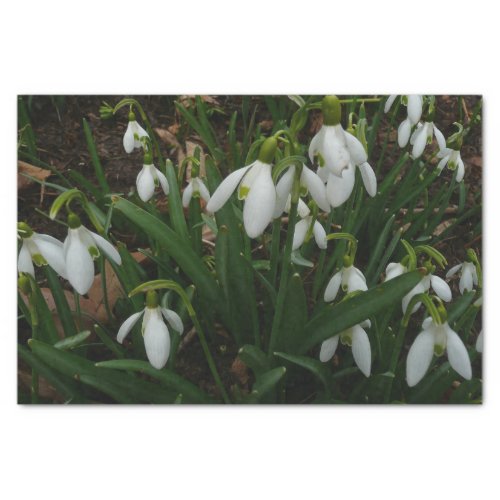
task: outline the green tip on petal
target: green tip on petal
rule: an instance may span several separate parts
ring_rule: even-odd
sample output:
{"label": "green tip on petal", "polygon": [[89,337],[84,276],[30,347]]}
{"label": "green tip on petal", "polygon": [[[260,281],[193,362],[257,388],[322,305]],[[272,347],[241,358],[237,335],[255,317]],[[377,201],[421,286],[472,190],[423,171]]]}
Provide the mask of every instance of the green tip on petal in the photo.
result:
{"label": "green tip on petal", "polygon": [[445,350],[446,349],[442,346],[437,344],[434,347],[434,354],[438,357],[442,356],[444,354]]}
{"label": "green tip on petal", "polygon": [[81,222],[79,216],[74,213],[70,213],[67,218],[68,226],[72,229],[76,229],[81,226]]}
{"label": "green tip on petal", "polygon": [[272,163],[274,158],[278,143],[277,138],[271,137],[265,140],[261,147],[258,159],[263,163],[270,164]]}
{"label": "green tip on petal", "polygon": [[157,292],[153,290],[149,290],[146,294],[146,307],[150,308],[154,308],[158,307],[159,301]]}
{"label": "green tip on petal", "polygon": [[322,109],[324,120],[324,125],[330,126],[339,124],[341,119],[341,105],[339,100],[337,96],[332,95],[330,96],[324,96],[322,103]]}
{"label": "green tip on petal", "polygon": [[21,238],[28,238],[32,236],[33,235],[33,231],[30,227],[29,225],[24,222],[18,222],[17,227],[18,233]]}

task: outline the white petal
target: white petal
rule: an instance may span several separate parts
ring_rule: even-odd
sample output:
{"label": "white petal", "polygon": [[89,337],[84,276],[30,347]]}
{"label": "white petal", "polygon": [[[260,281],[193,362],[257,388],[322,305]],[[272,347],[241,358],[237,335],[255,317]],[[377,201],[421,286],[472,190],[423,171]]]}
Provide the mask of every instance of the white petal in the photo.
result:
{"label": "white petal", "polygon": [[354,187],[355,179],[355,168],[351,166],[342,172],[342,177],[330,174],[327,185],[326,190],[328,200],[332,207],[339,207],[348,200]]}
{"label": "white petal", "polygon": [[148,133],[147,133],[141,125],[140,125],[136,120],[134,129],[135,128],[134,132],[139,136],[139,138],[145,137],[149,137]]}
{"label": "white petal", "polygon": [[415,386],[424,376],[428,369],[432,360],[434,349],[434,334],[429,330],[424,330],[418,334],[409,351],[406,366],[406,376],[408,385],[411,387]]}
{"label": "white petal", "polygon": [[205,185],[203,181],[200,179],[198,179],[198,187],[201,198],[207,203],[209,202],[210,198],[210,194],[208,189]]}
{"label": "white petal", "polygon": [[345,136],[342,126],[339,124],[334,126],[325,126],[325,132],[321,152],[325,161],[325,166],[335,175],[340,176],[343,170],[348,167],[350,158],[349,152],[347,148]]}
{"label": "white petal", "polygon": [[425,147],[427,143],[427,123],[422,127],[420,128],[415,136],[414,141],[412,152],[413,158],[419,158],[424,151]]}
{"label": "white petal", "polygon": [[412,126],[411,122],[408,118],[401,122],[401,123],[398,128],[398,144],[400,148],[404,148],[407,145],[410,138],[411,128]]}
{"label": "white petal", "polygon": [[255,238],[261,235],[272,220],[276,201],[276,192],[271,175],[271,166],[267,164],[263,164],[262,170],[253,183],[245,202],[243,213],[244,226],[247,233],[250,238]]}
{"label": "white petal", "polygon": [[117,265],[121,265],[122,261],[121,257],[119,253],[111,243],[104,238],[98,234],[87,230],[90,234],[94,240],[99,249],[103,251],[109,259],[113,260]]}
{"label": "white petal", "polygon": [[442,151],[446,149],[446,141],[443,134],[442,133],[434,124],[433,126],[434,132],[440,151]]}
{"label": "white petal", "polygon": [[408,117],[411,121],[413,125],[417,124],[420,120],[422,112],[422,108],[423,100],[421,95],[408,95],[408,105],[407,107]]}
{"label": "white petal", "polygon": [[147,357],[152,366],[157,369],[162,369],[167,363],[170,351],[170,337],[167,327],[161,318],[158,312],[154,313],[151,313],[145,326],[144,327],[144,341]]}
{"label": "white petal", "polygon": [[191,181],[185,189],[182,196],[182,204],[186,209],[189,205],[192,197],[193,191],[193,186]]}
{"label": "white petal", "polygon": [[206,207],[206,211],[213,213],[219,210],[228,200],[246,173],[254,164],[247,166],[239,169],[233,172],[223,180],[211,197],[211,198]]}
{"label": "white petal", "polygon": [[154,180],[154,176],[152,171],[153,165],[144,165],[142,169],[137,178],[137,188],[138,194],[142,201],[146,202],[150,200],[154,193],[155,187]]}
{"label": "white petal", "polygon": [[371,349],[368,336],[364,329],[359,325],[355,325],[352,329],[352,351],[354,359],[357,365],[366,377],[370,377],[371,367]]}
{"label": "white petal", "polygon": [[[408,294],[403,297],[402,302],[402,310],[404,314],[411,300],[415,295],[426,292],[426,288],[423,283],[422,279]],[[412,310],[412,314],[416,312],[420,306],[422,302],[417,302]]]}
{"label": "white petal", "polygon": [[375,173],[369,163],[365,162],[359,166],[359,168],[365,188],[368,194],[372,197],[376,196],[377,190],[377,181]]}
{"label": "white petal", "polygon": [[[304,218],[310,215],[310,211],[309,207],[305,204],[303,200],[299,198],[297,207],[297,211],[298,215],[302,218]],[[289,212],[291,198],[290,200],[290,196],[289,199],[287,203],[287,212]]]}
{"label": "white petal", "polygon": [[368,160],[367,154],[361,142],[354,136],[348,132],[344,132],[346,142],[351,158],[351,159],[356,166],[360,165]]}
{"label": "white petal", "polygon": [[406,267],[399,263],[389,263],[387,267],[385,272],[386,276],[384,281],[387,281],[403,274],[407,271]]}
{"label": "white petal", "polygon": [[166,177],[160,170],[155,167],[154,168],[154,173],[159,181],[161,187],[165,195],[169,195],[169,186],[168,181]]}
{"label": "white petal", "polygon": [[435,275],[431,275],[431,285],[437,296],[446,302],[450,302],[452,299],[452,295],[451,290],[448,284],[441,278]]}
{"label": "white petal", "polygon": [[123,145],[126,152],[127,153],[131,153],[134,149],[134,134],[133,129],[132,122],[128,122],[127,128],[123,138]]}
{"label": "white petal", "polygon": [[140,317],[144,313],[144,309],[142,311],[132,314],[121,326],[118,332],[117,337],[117,341],[121,344],[125,338],[132,329],[135,324],[136,324]]}
{"label": "white petal", "polygon": [[164,317],[167,321],[171,327],[181,335],[183,334],[184,330],[183,322],[178,314],[174,311],[166,308],[162,308],[161,311]]}
{"label": "white petal", "polygon": [[330,170],[325,167],[318,167],[317,171],[316,172],[318,176],[322,181],[325,185],[328,180],[329,174],[330,176]]}
{"label": "white petal", "polygon": [[461,276],[459,283],[459,289],[462,295],[467,291],[473,291],[473,275],[471,270],[470,265],[475,266],[470,263],[464,263]]}
{"label": "white petal", "polygon": [[461,268],[462,268],[463,264],[459,264],[454,266],[446,273],[446,278],[449,278],[456,274]]}
{"label": "white petal", "polygon": [[311,196],[318,206],[324,211],[328,213],[330,212],[330,206],[327,199],[325,186],[323,182],[319,176],[311,170],[304,165],[301,176],[301,181],[307,188]]}
{"label": "white petal", "polygon": [[325,131],[325,127],[322,126],[321,128],[311,141],[308,152],[309,152],[309,156],[311,163],[314,163],[314,158],[315,154],[319,151],[319,148],[322,144]]}
{"label": "white petal", "polygon": [[336,297],[341,284],[342,278],[342,271],[339,271],[331,278],[325,290],[324,297],[324,302],[329,302],[334,301]]}
{"label": "white petal", "polygon": [[294,232],[293,239],[292,250],[298,249],[303,243],[306,235],[309,228],[310,222],[310,217],[301,220],[296,224]]}
{"label": "white petal", "polygon": [[366,279],[359,269],[352,266],[344,269],[343,277],[343,281],[347,284],[348,293],[356,291],[366,291],[367,289]]}
{"label": "white petal", "polygon": [[87,247],[81,239],[78,229],[68,229],[67,244],[65,250],[65,262],[68,280],[75,290],[81,295],[86,294],[92,285],[94,278],[94,267],[93,260],[89,252]]}
{"label": "white petal", "polygon": [[326,249],[327,247],[327,236],[325,230],[322,225],[317,221],[315,221],[313,228],[313,233],[317,244],[320,249]]}
{"label": "white petal", "polygon": [[447,327],[447,353],[449,362],[453,369],[463,377],[469,381],[472,377],[472,368],[467,350],[464,344],[458,335],[449,327]]}
{"label": "white petal", "polygon": [[437,168],[438,173],[441,173],[444,168],[448,162],[450,158],[449,154],[448,156],[444,156],[439,162],[436,168]]}
{"label": "white petal", "polygon": [[397,95],[390,95],[386,101],[384,107],[384,113],[387,113],[390,109],[391,108],[393,103],[397,97]]}
{"label": "white petal", "polygon": [[33,238],[41,254],[50,266],[63,278],[67,279],[66,267],[64,262],[63,245],[60,241],[47,235],[35,234]]}
{"label": "white petal", "polygon": [[289,199],[293,184],[295,172],[295,167],[291,166],[281,177],[278,182],[276,186],[276,202],[273,217],[276,218],[280,217],[285,210],[287,203]]}
{"label": "white petal", "polygon": [[320,351],[319,358],[321,362],[326,362],[330,360],[334,355],[338,345],[339,339],[339,335],[336,335],[326,340],[322,343]]}
{"label": "white petal", "polygon": [[482,353],[483,351],[483,332],[482,329],[477,338],[475,347],[477,351]]}
{"label": "white petal", "polygon": [[35,279],[35,275],[34,268],[31,256],[27,246],[23,240],[18,259],[18,271],[29,274]]}

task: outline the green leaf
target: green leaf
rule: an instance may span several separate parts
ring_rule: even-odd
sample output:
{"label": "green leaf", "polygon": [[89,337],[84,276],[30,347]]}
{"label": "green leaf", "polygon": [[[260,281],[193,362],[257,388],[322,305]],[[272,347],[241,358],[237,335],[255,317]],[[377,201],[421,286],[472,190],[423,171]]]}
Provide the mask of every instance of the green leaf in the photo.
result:
{"label": "green leaf", "polygon": [[63,339],[55,343],[54,346],[55,348],[63,350],[69,350],[79,346],[91,335],[91,330],[86,330],[77,334]]}
{"label": "green leaf", "polygon": [[165,163],[165,173],[169,186],[169,193],[168,198],[170,219],[173,227],[177,234],[186,241],[189,241],[189,234],[186,222],[176,174],[175,169],[171,161],[167,160]]}
{"label": "green leaf", "polygon": [[167,369],[158,370],[151,366],[148,362],[137,360],[130,360],[124,359],[122,360],[113,360],[96,363],[96,367],[100,370],[103,368],[107,369],[128,370],[146,374],[156,379],[165,386],[183,395],[183,401],[193,403],[211,403],[215,402],[211,397],[193,384],[180,376]]}
{"label": "green leaf", "polygon": [[260,349],[251,344],[247,344],[240,348],[238,352],[238,356],[254,373],[256,377],[258,377],[269,369],[269,364],[268,359],[265,353]]}
{"label": "green leaf", "polygon": [[319,315],[313,318],[306,326],[307,340],[302,344],[300,352],[305,352],[310,348],[331,337],[345,330],[386,309],[394,303],[400,301],[422,278],[422,274],[418,271],[413,271],[393,279],[367,291],[358,294],[322,311]]}
{"label": "green leaf", "polygon": [[329,370],[326,365],[315,359],[309,357],[303,356],[297,356],[285,353],[279,352],[275,352],[274,355],[280,358],[290,362],[305,369],[309,371],[319,379],[328,393],[330,390],[330,383],[332,378]]}
{"label": "green leaf", "polygon": [[109,185],[108,185],[102,165],[99,158],[89,125],[85,118],[83,120],[83,128],[88,150],[90,154],[92,162],[98,182],[104,194],[108,194],[110,191]]}
{"label": "green leaf", "polygon": [[259,376],[253,386],[252,391],[248,398],[247,403],[256,403],[258,402],[267,395],[271,393],[271,391],[275,390],[278,384],[286,373],[286,368],[282,366],[275,368],[268,371]]}

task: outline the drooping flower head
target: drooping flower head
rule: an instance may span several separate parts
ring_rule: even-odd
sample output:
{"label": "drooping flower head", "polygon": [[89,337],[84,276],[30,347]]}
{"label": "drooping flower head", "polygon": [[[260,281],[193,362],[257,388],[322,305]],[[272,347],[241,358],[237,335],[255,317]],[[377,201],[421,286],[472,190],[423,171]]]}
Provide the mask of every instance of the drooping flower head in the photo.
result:
{"label": "drooping flower head", "polygon": [[144,155],[144,162],[142,170],[138,174],[136,182],[138,194],[142,201],[146,202],[150,200],[154,194],[155,188],[160,185],[166,196],[169,192],[169,185],[166,176],[158,169],[154,166],[152,156],[149,152]]}
{"label": "drooping flower head", "polygon": [[362,272],[351,264],[351,265],[343,267],[331,278],[325,290],[324,297],[325,302],[332,302],[336,297],[341,286],[344,292],[349,293],[356,291],[367,291],[367,287],[366,280]]}
{"label": "drooping flower head", "polygon": [[422,327],[422,331],[418,334],[409,351],[406,365],[407,381],[410,387],[415,386],[425,375],[431,363],[434,354],[439,357],[446,352],[451,367],[463,377],[469,381],[472,376],[472,369],[468,353],[464,344],[456,332],[452,330],[446,321],[439,323],[429,317],[424,320]]}
{"label": "drooping flower head", "polygon": [[445,166],[450,170],[456,171],[456,181],[460,183],[463,179],[465,174],[465,166],[460,154],[460,150],[462,146],[463,138],[463,126],[459,123],[455,123],[459,130],[451,136],[445,141],[444,137],[437,137],[440,151],[437,156],[441,159],[437,167],[438,172],[441,173]]}
{"label": "drooping flower head", "polygon": [[456,273],[460,273],[459,289],[462,296],[465,292],[474,290],[474,286],[478,287],[478,277],[476,267],[473,263],[467,261],[452,267],[446,274],[446,278],[450,278],[456,274]]}
{"label": "drooping flower head", "polygon": [[261,235],[272,220],[276,202],[276,189],[271,176],[272,163],[277,147],[277,141],[273,136],[264,141],[259,154],[258,160],[247,166],[233,172],[223,180],[211,197],[206,207],[208,212],[216,212],[227,202],[236,188],[239,200],[244,200],[243,219],[244,225],[247,235],[251,238],[256,238]]}
{"label": "drooping flower head", "polygon": [[54,269],[60,276],[66,279],[67,275],[63,252],[63,244],[58,240],[49,235],[39,234],[35,232],[23,221],[18,224],[18,234],[22,241],[22,243],[18,258],[18,271],[29,274],[35,279],[34,263],[37,266],[48,265]]}
{"label": "drooping flower head", "polygon": [[[416,126],[419,122],[423,111],[423,97],[420,95],[403,95],[401,100],[403,104],[406,104],[407,108],[407,118],[398,126],[398,145],[402,148],[407,145],[410,138],[412,127]],[[397,96],[398,95],[390,95],[385,104],[384,110],[385,114],[389,111]]]}
{"label": "drooping flower head", "polygon": [[126,153],[132,153],[134,149],[140,149],[143,145],[141,138],[150,136],[147,133],[139,124],[136,120],[135,114],[131,111],[128,116],[129,122],[125,133],[123,139],[123,145]]}
{"label": "drooping flower head", "polygon": [[169,330],[163,319],[164,318],[173,330],[177,331],[182,336],[184,329],[182,321],[177,313],[169,309],[160,307],[159,305],[157,292],[153,291],[148,291],[146,297],[146,306],[142,311],[132,314],[121,326],[117,335],[117,341],[121,344],[125,338],[143,314],[142,329],[142,333],[147,356],[149,361],[154,368],[161,369],[166,365],[169,357],[171,344]]}
{"label": "drooping flower head", "polygon": [[369,339],[365,329],[371,327],[371,322],[368,320],[367,320],[346,330],[324,341],[321,346],[319,357],[321,362],[328,362],[334,355],[337,349],[339,341],[344,345],[351,347],[353,356],[356,364],[365,376],[369,378],[371,371],[371,349]]}
{"label": "drooping flower head", "polygon": [[121,258],[117,250],[105,239],[101,236],[89,230],[82,225],[79,217],[73,213],[68,214],[68,235],[64,242],[63,249],[64,261],[67,274],[67,278],[75,290],[81,295],[86,294],[91,287],[94,279],[94,265],[93,260],[97,258],[100,254],[99,249],[110,259],[114,261],[117,265],[121,265]]}
{"label": "drooping flower head", "polygon": [[207,204],[210,200],[210,194],[202,179],[197,176],[191,178],[188,184],[183,193],[182,200],[182,204],[186,209],[189,205],[192,198],[202,198]]}

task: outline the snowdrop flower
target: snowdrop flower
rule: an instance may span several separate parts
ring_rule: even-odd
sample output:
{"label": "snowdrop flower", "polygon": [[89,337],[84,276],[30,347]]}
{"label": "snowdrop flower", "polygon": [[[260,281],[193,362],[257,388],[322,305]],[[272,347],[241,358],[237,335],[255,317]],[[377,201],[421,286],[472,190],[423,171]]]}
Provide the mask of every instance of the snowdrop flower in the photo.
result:
{"label": "snowdrop flower", "polygon": [[470,262],[465,262],[452,267],[446,274],[446,278],[449,278],[453,276],[458,272],[461,274],[459,284],[459,290],[462,295],[468,291],[472,291],[474,287],[478,285],[478,280],[477,271],[474,263]]}
{"label": "snowdrop flower", "polygon": [[336,299],[340,286],[344,292],[350,293],[356,291],[366,291],[367,289],[366,279],[360,270],[352,265],[347,267],[342,267],[340,271],[335,274],[330,280],[325,290],[324,297],[324,302],[330,302]]}
{"label": "snowdrop flower", "polygon": [[[296,250],[301,247],[304,242],[310,227],[313,222],[313,217],[310,215],[308,215],[303,218],[296,224],[293,237],[292,250]],[[312,230],[316,243],[320,249],[327,249],[327,236],[325,230],[321,224],[315,219]]]}
{"label": "snowdrop flower", "polygon": [[144,164],[142,169],[138,174],[136,182],[138,194],[142,201],[146,202],[151,199],[157,186],[160,185],[166,196],[169,192],[169,185],[166,176],[158,169],[154,166],[151,153],[146,153],[144,157]]}
{"label": "snowdrop flower", "polygon": [[436,138],[440,146],[445,142],[443,134],[436,127],[433,122],[424,122],[424,124],[418,124],[417,128],[414,132],[411,137],[410,142],[413,146],[412,153],[412,158],[418,158],[422,155],[427,144],[431,144],[434,134],[436,135]]}
{"label": "snowdrop flower", "polygon": [[190,202],[193,197],[197,198],[201,197],[207,204],[210,199],[210,194],[207,188],[202,180],[198,177],[192,177],[189,182],[183,193],[182,199],[182,203],[185,208],[189,207]]}
{"label": "snowdrop flower", "polygon": [[346,330],[324,341],[321,346],[319,358],[321,362],[327,362],[334,356],[340,339],[341,344],[351,346],[353,356],[356,363],[359,368],[366,377],[370,377],[371,367],[371,349],[368,336],[364,328],[371,326],[370,320],[365,321]]}
{"label": "snowdrop flower", "polygon": [[460,182],[463,180],[465,172],[465,167],[459,151],[447,147],[443,147],[440,151],[437,156],[441,159],[437,167],[437,169],[440,174],[446,165],[452,171],[457,170],[456,178],[456,182]]}
{"label": "snowdrop flower", "polygon": [[29,274],[35,279],[35,275],[33,263],[38,266],[47,264],[55,270],[57,274],[66,279],[67,275],[64,261],[63,248],[63,244],[58,240],[49,235],[39,234],[35,232],[26,224],[22,222],[18,224],[18,231],[22,240],[22,244],[18,258],[18,271]]}
{"label": "snowdrop flower", "polygon": [[121,266],[121,258],[118,252],[106,239],[82,226],[79,217],[75,214],[71,213],[68,217],[68,235],[64,242],[63,251],[68,280],[75,290],[81,295],[86,294],[91,287],[94,279],[94,265],[93,260],[100,255],[99,250],[103,251],[106,256],[117,264]]}
{"label": "snowdrop flower", "polygon": [[440,357],[446,350],[450,366],[463,377],[469,381],[472,376],[472,372],[471,365],[467,350],[464,344],[458,335],[450,327],[447,322],[440,324],[436,323],[429,317],[424,320],[422,327],[422,331],[418,334],[409,351],[406,365],[407,381],[410,387],[415,386],[423,378],[429,367],[434,353]]}
{"label": "snowdrop flower", "polygon": [[218,211],[229,199],[234,191],[238,188],[238,198],[245,200],[243,212],[243,221],[247,235],[251,238],[256,238],[262,234],[273,217],[276,201],[276,191],[271,174],[271,165],[277,146],[277,140],[272,137],[267,139],[262,145],[258,160],[247,166],[232,172],[218,187],[212,195],[206,207],[207,211],[212,213]]}
{"label": "snowdrop flower", "polygon": [[[403,313],[405,313],[410,301],[415,295],[428,292],[431,288],[439,298],[445,302],[450,302],[452,298],[451,290],[448,284],[440,277],[430,273],[425,276],[422,279],[402,300],[402,307]],[[414,314],[419,308],[422,302],[418,302],[414,307],[411,313]]]}
{"label": "snowdrop flower", "polygon": [[[408,117],[398,126],[398,143],[401,148],[405,147],[408,143],[411,134],[411,130],[413,126],[417,125],[421,118],[423,105],[423,99],[421,95],[407,95],[402,98],[407,101],[407,109]],[[390,95],[385,104],[384,111],[386,114],[390,109],[397,96],[398,95]]]}
{"label": "snowdrop flower", "polygon": [[121,326],[117,335],[117,341],[121,344],[125,338],[143,314],[142,327],[142,332],[147,356],[150,363],[155,369],[162,369],[166,364],[168,360],[170,351],[170,336],[168,328],[163,319],[164,318],[173,330],[174,328],[181,336],[184,330],[182,321],[178,314],[173,311],[159,306],[157,293],[153,291],[148,291],[146,298],[146,306],[142,311],[132,314]]}
{"label": "snowdrop flower", "polygon": [[[300,180],[301,194],[305,195],[308,191],[319,208],[328,213],[330,212],[330,205],[327,199],[325,187],[324,183],[320,177],[309,168],[303,165]],[[295,173],[295,166],[292,165],[282,176],[276,185],[276,203],[273,218],[277,218],[281,216],[283,212],[290,203],[290,194],[292,190]]]}
{"label": "snowdrop flower", "polygon": [[481,330],[476,340],[476,346],[475,344],[476,351],[482,353],[483,351],[483,330]]}
{"label": "snowdrop flower", "polygon": [[123,138],[123,145],[126,153],[131,153],[134,149],[134,148],[138,149],[142,147],[141,137],[149,137],[146,131],[139,125],[133,112],[129,112],[129,120],[127,128]]}
{"label": "snowdrop flower", "polygon": [[384,282],[388,281],[405,273],[408,271],[407,267],[400,263],[396,263],[392,262],[387,265],[385,273],[385,278]]}

